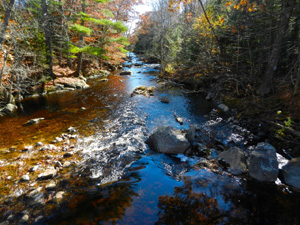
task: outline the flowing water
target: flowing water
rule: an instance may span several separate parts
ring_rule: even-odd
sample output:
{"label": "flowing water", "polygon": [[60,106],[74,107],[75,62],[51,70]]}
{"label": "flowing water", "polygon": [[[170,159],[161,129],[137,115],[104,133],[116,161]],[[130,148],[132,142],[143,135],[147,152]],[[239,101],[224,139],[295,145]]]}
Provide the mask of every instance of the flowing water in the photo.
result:
{"label": "flowing water", "polygon": [[[136,55],[131,53],[132,61],[126,65],[139,63],[143,65],[129,68],[134,73],[130,76],[110,75],[108,82],[100,82],[96,79],[89,81],[89,89],[50,95],[46,97],[32,98],[25,101],[25,113],[3,118],[0,122],[0,146],[4,149],[14,146],[19,147],[38,141],[50,141],[71,125],[77,128],[80,136],[76,148],[82,150],[82,160],[69,180],[63,180],[60,184],[67,193],[67,199],[59,206],[50,205],[37,214],[46,215],[36,224],[300,224],[300,217],[298,212],[300,195],[272,184],[263,184],[231,176],[226,173],[217,173],[207,168],[198,167],[202,159],[197,157],[188,157],[181,155],[169,156],[152,152],[144,143],[147,138],[156,127],[163,125],[169,125],[186,130],[190,124],[202,125],[207,122],[209,113],[214,112],[215,105],[206,101],[201,95],[187,94],[171,83],[158,82],[156,64],[142,64]],[[131,97],[132,90],[141,85],[157,87],[153,97],[138,95]],[[34,126],[22,126],[27,120],[44,116],[44,122]],[[183,126],[176,122],[174,114],[185,119]],[[167,97],[171,103],[165,104],[160,101],[160,97]],[[216,123],[223,119],[217,118]],[[123,70],[130,70],[127,66]]]}

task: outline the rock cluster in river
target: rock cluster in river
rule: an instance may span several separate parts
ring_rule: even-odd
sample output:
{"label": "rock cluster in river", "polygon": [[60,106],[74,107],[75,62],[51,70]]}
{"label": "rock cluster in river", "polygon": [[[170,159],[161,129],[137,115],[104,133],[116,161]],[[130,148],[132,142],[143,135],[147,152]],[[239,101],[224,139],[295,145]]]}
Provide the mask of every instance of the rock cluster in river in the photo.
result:
{"label": "rock cluster in river", "polygon": [[[185,132],[170,126],[163,126],[156,129],[145,142],[153,150],[160,153],[171,154],[190,154],[192,153],[198,156],[213,160],[216,158],[213,154],[218,153],[217,162],[221,168],[234,175],[246,175],[258,181],[265,182],[274,182],[278,179],[279,171],[276,150],[272,145],[266,142],[261,142],[254,146],[243,149],[236,146],[224,146],[217,150],[206,147],[214,142],[219,145],[220,143],[217,139],[212,140],[211,133],[204,129],[200,129],[192,126]],[[290,160],[287,165],[282,168],[283,174],[283,178],[285,183],[294,187],[300,188],[300,158],[295,158],[297,159]],[[212,136],[215,138],[218,136],[214,135]]]}

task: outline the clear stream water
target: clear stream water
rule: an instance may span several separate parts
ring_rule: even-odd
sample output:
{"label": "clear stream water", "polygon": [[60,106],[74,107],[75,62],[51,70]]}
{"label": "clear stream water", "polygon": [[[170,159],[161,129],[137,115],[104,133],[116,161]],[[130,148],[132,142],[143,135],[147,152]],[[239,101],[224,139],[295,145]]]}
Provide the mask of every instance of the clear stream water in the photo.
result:
{"label": "clear stream water", "polygon": [[[110,75],[108,82],[99,82],[99,78],[89,81],[91,88],[25,100],[25,113],[5,118],[0,121],[0,147],[5,148],[12,146],[19,147],[35,141],[50,141],[70,126],[76,127],[80,135],[77,146],[83,153],[82,161],[72,176],[71,181],[63,181],[61,185],[67,193],[67,200],[58,207],[41,209],[41,214],[48,215],[35,224],[227,224],[300,224],[300,195],[273,184],[263,184],[231,176],[225,173],[215,173],[209,169],[201,168],[197,166],[202,159],[197,157],[169,156],[153,152],[143,143],[155,128],[162,125],[169,125],[186,130],[190,124],[202,125],[207,122],[207,115],[216,107],[211,103],[206,101],[201,95],[187,94],[172,85],[162,85],[158,82],[156,65],[144,64],[139,67],[123,68],[134,73],[130,76]],[[131,97],[130,95],[136,87],[141,85],[157,87],[153,98],[138,95]],[[45,122],[35,126],[24,127],[23,124],[31,118],[45,117]],[[131,53],[132,61],[126,64],[142,63],[137,56]],[[184,125],[175,122],[174,112],[178,116],[184,118]],[[161,96],[170,98],[170,104],[160,103]],[[82,112],[81,107],[87,108]]]}

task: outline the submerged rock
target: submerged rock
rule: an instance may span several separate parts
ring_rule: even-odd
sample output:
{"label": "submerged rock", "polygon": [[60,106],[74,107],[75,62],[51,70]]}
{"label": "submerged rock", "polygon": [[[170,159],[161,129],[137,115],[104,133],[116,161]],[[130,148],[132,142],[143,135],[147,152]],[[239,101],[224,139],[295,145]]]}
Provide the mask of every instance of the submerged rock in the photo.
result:
{"label": "submerged rock", "polygon": [[31,125],[40,123],[43,119],[44,121],[44,118],[34,118],[36,119],[32,119],[26,122],[25,125]]}
{"label": "submerged rock", "polygon": [[229,165],[228,172],[229,172],[234,175],[239,175],[246,172],[247,170],[246,160],[244,152],[242,149],[235,147],[233,147],[228,150],[220,153],[218,156],[218,160],[224,161],[225,163]]}
{"label": "submerged rock", "polygon": [[168,126],[162,126],[155,130],[146,141],[146,142],[152,150],[162,153],[171,154],[182,154],[186,153],[186,152],[190,146],[190,144],[186,137],[183,135],[181,131],[175,128]]}
{"label": "submerged rock", "polygon": [[132,75],[132,72],[130,71],[124,71],[119,74],[121,75]]}
{"label": "submerged rock", "polygon": [[300,188],[300,156],[289,161],[282,169],[284,182],[287,184],[297,188]]}
{"label": "submerged rock", "polygon": [[153,96],[154,94],[154,90],[155,88],[151,86],[152,87],[148,87],[141,85],[143,86],[140,86],[136,87],[132,94],[131,95],[132,98],[134,95],[143,95],[149,97],[149,96]]}
{"label": "submerged rock", "polygon": [[49,179],[54,178],[52,177],[56,176],[57,172],[55,168],[54,167],[52,168],[48,168],[47,170],[42,173],[38,175],[38,179],[40,180]]}
{"label": "submerged rock", "polygon": [[159,98],[161,99],[159,100],[163,103],[167,103],[166,104],[170,103],[170,99],[168,97],[164,96],[163,96]]}
{"label": "submerged rock", "polygon": [[249,175],[255,179],[261,181],[273,182],[276,181],[278,174],[279,171],[278,167],[278,163],[276,154],[276,150],[273,146],[268,143],[258,143],[257,145],[250,154],[249,163]]}

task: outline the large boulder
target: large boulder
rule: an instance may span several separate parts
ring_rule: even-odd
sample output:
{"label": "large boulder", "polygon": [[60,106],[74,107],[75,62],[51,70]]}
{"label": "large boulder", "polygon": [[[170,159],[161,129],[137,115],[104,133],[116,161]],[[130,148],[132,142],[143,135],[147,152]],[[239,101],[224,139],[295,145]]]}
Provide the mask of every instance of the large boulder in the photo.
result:
{"label": "large boulder", "polygon": [[85,81],[81,79],[73,77],[63,77],[55,79],[55,84],[60,84],[64,86],[64,87],[78,89],[88,88],[90,86],[88,85],[87,85]]}
{"label": "large boulder", "polygon": [[294,187],[299,188],[300,188],[300,157],[298,157],[291,160],[284,166],[283,165],[282,172],[283,178],[285,183]]}
{"label": "large boulder", "polygon": [[220,153],[218,156],[218,160],[221,161],[222,161],[229,165],[228,172],[229,172],[234,175],[239,175],[246,172],[247,170],[246,160],[244,151],[237,147],[233,147],[228,150]]}
{"label": "large boulder", "polygon": [[155,130],[146,141],[146,145],[147,143],[151,149],[158,152],[168,154],[183,154],[187,151],[190,146],[190,143],[181,131],[173,127],[167,126],[162,126]]}
{"label": "large boulder", "polygon": [[278,167],[278,163],[276,155],[276,150],[273,146],[268,143],[258,143],[256,147],[250,152],[249,165],[249,175],[255,179],[261,181],[272,182],[276,181],[278,174],[279,171]]}

